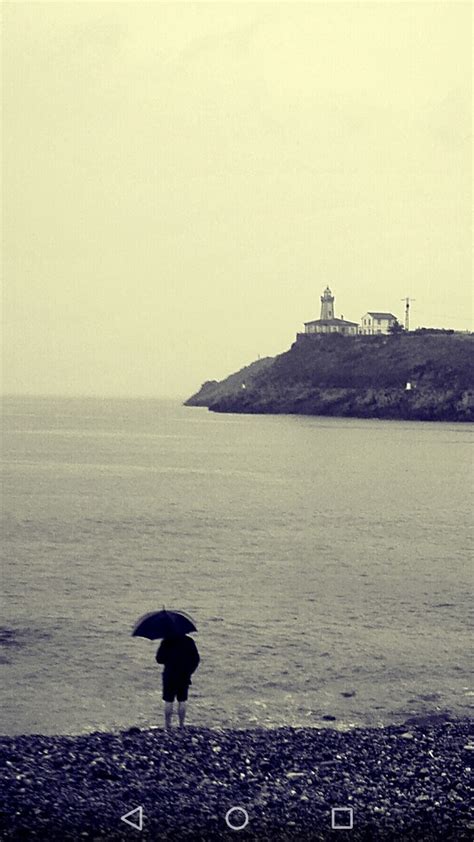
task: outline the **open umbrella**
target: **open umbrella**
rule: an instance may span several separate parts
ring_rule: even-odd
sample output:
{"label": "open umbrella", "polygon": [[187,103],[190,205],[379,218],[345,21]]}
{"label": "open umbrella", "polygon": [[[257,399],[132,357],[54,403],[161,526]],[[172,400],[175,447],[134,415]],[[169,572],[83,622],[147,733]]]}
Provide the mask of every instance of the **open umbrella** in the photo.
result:
{"label": "open umbrella", "polygon": [[171,611],[164,609],[160,611],[148,613],[140,618],[135,625],[131,636],[140,636],[152,640],[186,634],[197,630],[192,618],[183,612]]}

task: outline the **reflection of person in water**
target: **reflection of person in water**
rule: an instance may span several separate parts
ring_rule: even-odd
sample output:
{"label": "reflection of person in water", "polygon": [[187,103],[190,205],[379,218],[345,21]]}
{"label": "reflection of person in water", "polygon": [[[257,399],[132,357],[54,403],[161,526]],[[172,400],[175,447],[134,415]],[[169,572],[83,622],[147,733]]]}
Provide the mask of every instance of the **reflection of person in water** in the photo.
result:
{"label": "reflection of person in water", "polygon": [[162,678],[163,682],[163,699],[165,703],[165,725],[167,729],[171,728],[171,723],[173,712],[173,704],[176,697],[178,704],[178,717],[180,727],[184,725],[186,713],[186,703],[188,696],[188,688],[191,683],[191,675],[197,668],[200,661],[200,657],[194,640],[186,635],[177,635],[172,637],[168,637],[163,640],[156,654],[156,661],[164,666]]}

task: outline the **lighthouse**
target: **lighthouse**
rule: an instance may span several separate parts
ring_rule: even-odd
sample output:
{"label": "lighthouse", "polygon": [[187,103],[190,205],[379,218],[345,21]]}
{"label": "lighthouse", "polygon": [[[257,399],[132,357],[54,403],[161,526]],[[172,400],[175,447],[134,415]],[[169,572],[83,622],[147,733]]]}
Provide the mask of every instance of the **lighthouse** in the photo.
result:
{"label": "lighthouse", "polygon": [[332,294],[331,290],[328,285],[320,298],[321,304],[321,314],[320,319],[305,322],[305,334],[336,333],[351,335],[356,335],[358,331],[358,324],[347,320],[334,317],[334,304],[335,298]]}
{"label": "lighthouse", "polygon": [[328,285],[320,299],[321,301],[321,311],[320,320],[334,320],[334,297],[331,292],[331,291]]}

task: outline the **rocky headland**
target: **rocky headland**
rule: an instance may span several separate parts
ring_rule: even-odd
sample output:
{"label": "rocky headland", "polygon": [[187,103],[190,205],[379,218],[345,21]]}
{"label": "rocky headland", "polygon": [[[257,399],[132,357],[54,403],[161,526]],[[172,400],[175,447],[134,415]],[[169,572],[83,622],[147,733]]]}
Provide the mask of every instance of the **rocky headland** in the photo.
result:
{"label": "rocky headland", "polygon": [[[354,825],[349,838],[355,842],[458,842],[471,839],[474,825],[469,815],[469,774],[472,764],[474,745],[469,738],[470,722],[437,715],[381,729],[358,729],[341,733],[334,729],[217,730],[191,727],[173,731],[132,729],[121,733],[97,733],[81,736],[25,736],[0,738],[0,748],[3,804],[0,822],[1,839],[70,842],[81,840],[147,840],[213,842],[238,838],[244,842],[288,842],[296,840],[322,842],[338,838],[331,826],[331,807],[353,807]],[[246,828],[238,832],[227,827],[224,816],[232,806],[244,807],[250,818]],[[142,833],[121,821],[122,816],[140,805],[143,809]]]}
{"label": "rocky headland", "polygon": [[383,336],[308,335],[299,333],[296,341],[288,351],[275,357],[258,360],[221,381],[208,381],[184,403],[189,406],[204,406],[215,412],[252,413],[279,413],[429,421],[474,422],[474,334],[431,333],[427,331]]}

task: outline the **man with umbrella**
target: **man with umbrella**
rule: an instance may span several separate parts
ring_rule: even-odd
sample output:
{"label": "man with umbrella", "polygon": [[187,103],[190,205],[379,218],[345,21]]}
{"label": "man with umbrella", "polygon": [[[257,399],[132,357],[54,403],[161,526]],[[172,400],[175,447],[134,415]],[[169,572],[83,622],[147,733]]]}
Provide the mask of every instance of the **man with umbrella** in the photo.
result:
{"label": "man with umbrella", "polygon": [[152,640],[163,638],[156,654],[156,661],[164,666],[162,677],[163,685],[163,699],[165,703],[165,727],[170,730],[172,721],[174,700],[178,701],[178,717],[180,728],[184,725],[186,714],[186,705],[191,677],[200,662],[200,657],[194,640],[188,636],[188,632],[197,630],[191,618],[181,612],[166,611],[166,610],[149,614],[139,620],[133,632],[133,636],[142,636]]}

